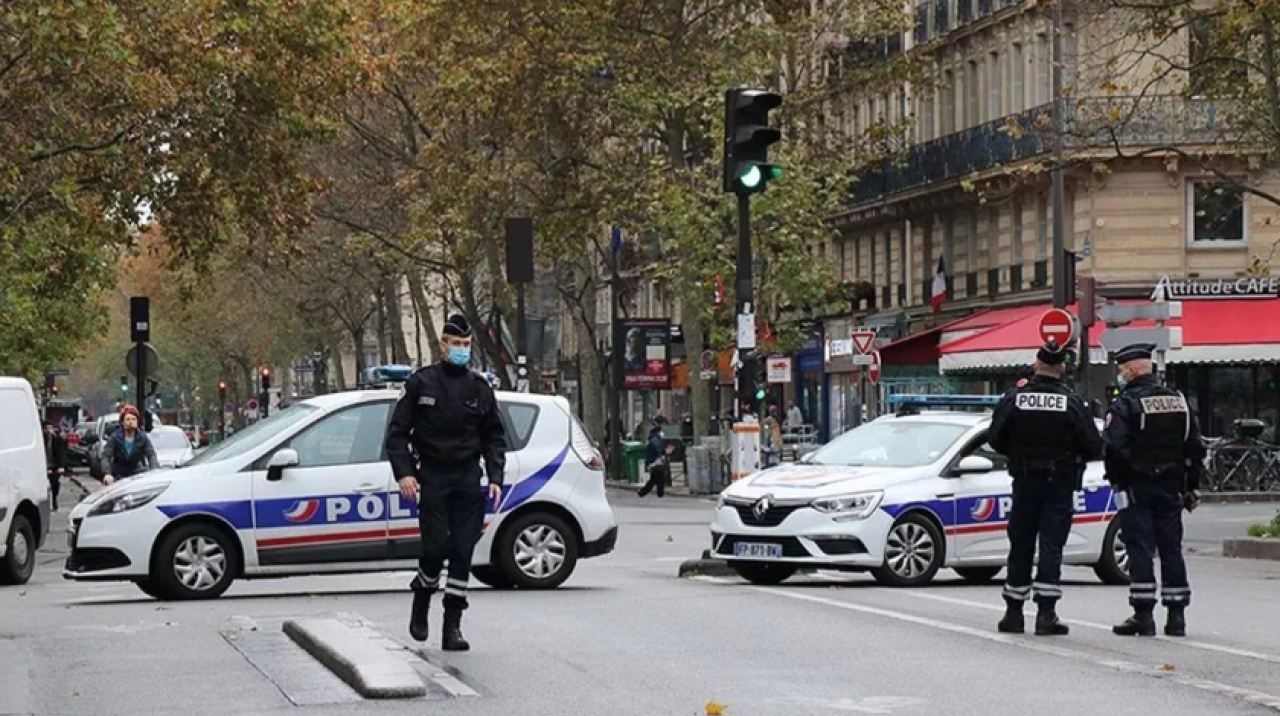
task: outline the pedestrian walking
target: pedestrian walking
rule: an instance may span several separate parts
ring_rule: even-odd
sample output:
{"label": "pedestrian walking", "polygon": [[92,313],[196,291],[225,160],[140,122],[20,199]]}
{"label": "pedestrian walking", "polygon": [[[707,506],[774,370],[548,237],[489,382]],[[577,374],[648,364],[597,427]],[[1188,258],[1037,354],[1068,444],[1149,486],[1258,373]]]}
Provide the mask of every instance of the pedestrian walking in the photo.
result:
{"label": "pedestrian walking", "polygon": [[674,450],[674,446],[668,446],[664,440],[663,427],[666,423],[665,417],[657,414],[652,420],[652,426],[649,432],[645,452],[645,467],[649,478],[645,485],[637,492],[638,496],[644,497],[656,487],[658,498],[664,497],[665,489],[670,478],[670,455]]}
{"label": "pedestrian walking", "polygon": [[472,330],[465,317],[455,314],[448,319],[441,332],[442,361],[420,369],[409,377],[394,408],[385,445],[402,496],[418,503],[421,550],[418,569],[410,585],[413,592],[409,632],[419,643],[428,640],[428,614],[432,596],[438,589],[444,561],[449,564],[445,588],[442,648],[448,651],[465,651],[471,649],[460,628],[462,614],[468,607],[467,593],[473,552],[482,532],[486,501],[480,464],[483,460],[489,499],[497,506],[503,484],[507,443],[496,397],[484,375],[470,369]]}
{"label": "pedestrian walking", "polygon": [[[993,450],[1009,458],[1009,472],[1013,479],[1013,502],[1007,530],[1010,545],[1006,581],[1003,592],[1007,612],[997,625],[1001,633],[1024,633],[1023,605],[1032,594],[1038,607],[1034,633],[1041,636],[1066,635],[1070,629],[1057,617],[1056,606],[1061,597],[1060,577],[1063,548],[1070,532],[1074,510],[1074,492],[1080,489],[1085,463],[1102,457],[1102,439],[1085,403],[1062,382],[1067,368],[1067,351],[1051,340],[1039,349],[1032,367],[1035,374],[1004,394],[996,407],[988,440]],[[1033,562],[1037,569],[1032,582]]]}
{"label": "pedestrian walking", "polygon": [[133,477],[147,470],[159,469],[159,462],[154,446],[146,433],[140,428],[141,420],[139,412],[134,406],[126,405],[120,409],[120,425],[107,440],[103,448],[102,463],[108,472],[103,479],[104,485],[110,486],[119,478]]}
{"label": "pedestrian walking", "polygon": [[46,420],[43,422],[44,434],[44,441],[49,489],[51,498],[52,508],[56,512],[59,508],[59,499],[61,480],[69,464],[66,439],[56,430],[50,421]]}
{"label": "pedestrian walking", "polygon": [[1121,636],[1155,636],[1154,614],[1157,592],[1153,558],[1158,551],[1161,566],[1160,597],[1168,613],[1164,634],[1178,637],[1186,635],[1185,609],[1189,606],[1191,593],[1185,561],[1182,552],[1182,510],[1193,511],[1199,504],[1199,486],[1206,449],[1197,420],[1182,393],[1163,386],[1153,374],[1152,357],[1156,345],[1138,344],[1125,347],[1115,355],[1122,391],[1109,407],[1104,426],[1106,478],[1114,488],[1123,541],[1128,552],[1130,579],[1129,602],[1135,613],[1112,630]]}

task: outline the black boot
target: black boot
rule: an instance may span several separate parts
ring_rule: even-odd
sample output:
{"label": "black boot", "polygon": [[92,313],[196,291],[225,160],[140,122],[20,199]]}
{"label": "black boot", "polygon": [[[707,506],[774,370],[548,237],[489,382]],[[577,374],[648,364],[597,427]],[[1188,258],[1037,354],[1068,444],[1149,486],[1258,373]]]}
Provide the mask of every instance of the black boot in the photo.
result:
{"label": "black boot", "polygon": [[1184,607],[1180,606],[1168,606],[1167,621],[1163,632],[1168,636],[1177,637],[1186,637],[1186,624]]}
{"label": "black boot", "polygon": [[1052,602],[1043,602],[1039,606],[1034,633],[1038,636],[1064,636],[1069,634],[1069,627],[1061,622],[1056,612],[1056,605]]}
{"label": "black boot", "polygon": [[1005,598],[1006,608],[1006,612],[1003,618],[998,622],[998,631],[1002,633],[1021,634],[1025,632],[1025,628],[1023,612],[1023,604],[1021,601]]}
{"label": "black boot", "polygon": [[1122,636],[1155,636],[1157,632],[1151,610],[1141,611],[1136,610],[1134,615],[1121,624],[1113,626],[1113,633]]}
{"label": "black boot", "polygon": [[424,642],[428,639],[429,633],[428,618],[431,596],[429,592],[414,589],[409,630],[411,636],[415,641]]}
{"label": "black boot", "polygon": [[463,636],[460,627],[460,623],[462,614],[461,610],[446,608],[444,615],[442,645],[444,651],[469,651],[470,646]]}

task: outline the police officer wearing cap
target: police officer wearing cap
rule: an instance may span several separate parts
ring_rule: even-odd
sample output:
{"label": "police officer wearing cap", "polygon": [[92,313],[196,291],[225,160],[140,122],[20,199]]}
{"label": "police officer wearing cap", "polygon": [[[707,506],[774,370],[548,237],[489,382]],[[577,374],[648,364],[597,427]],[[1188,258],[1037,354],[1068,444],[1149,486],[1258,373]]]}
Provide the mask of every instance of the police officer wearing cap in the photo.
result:
{"label": "police officer wearing cap", "polygon": [[[1001,633],[1024,633],[1023,604],[1031,596],[1039,607],[1034,632],[1040,636],[1066,635],[1069,631],[1056,614],[1056,604],[1061,597],[1060,578],[1063,547],[1069,535],[1074,511],[1074,492],[1079,489],[1085,463],[1102,457],[1102,439],[1084,401],[1062,383],[1067,367],[1067,351],[1052,340],[1041,347],[1032,366],[1035,375],[1004,394],[995,410],[988,441],[993,450],[1009,458],[1009,472],[1013,478],[1013,502],[1007,530],[1010,546],[1003,597],[1008,610],[997,626]],[[1031,576],[1038,543],[1039,557],[1034,583]]]}
{"label": "police officer wearing cap", "polygon": [[1115,492],[1122,537],[1128,552],[1130,579],[1129,601],[1135,613],[1112,631],[1121,636],[1154,636],[1156,631],[1153,613],[1158,596],[1152,553],[1158,551],[1162,573],[1160,596],[1167,611],[1166,636],[1186,636],[1185,609],[1189,605],[1191,592],[1182,551],[1182,509],[1194,510],[1199,502],[1198,488],[1206,450],[1196,418],[1181,393],[1162,385],[1152,373],[1153,344],[1132,344],[1115,353],[1122,393],[1112,402],[1104,424],[1106,474]]}
{"label": "police officer wearing cap", "polygon": [[443,562],[447,559],[449,566],[445,585],[442,648],[448,651],[467,651],[470,647],[460,631],[461,613],[468,608],[467,593],[473,550],[482,533],[487,494],[481,479],[481,460],[488,479],[488,496],[496,505],[501,495],[505,464],[506,438],[495,395],[484,375],[470,369],[472,330],[464,316],[452,315],[442,329],[442,362],[422,368],[409,377],[394,409],[386,440],[386,450],[403,496],[418,503],[421,552],[417,573],[410,584],[413,594],[409,634],[420,643],[428,638],[428,613],[432,595],[438,590]]}

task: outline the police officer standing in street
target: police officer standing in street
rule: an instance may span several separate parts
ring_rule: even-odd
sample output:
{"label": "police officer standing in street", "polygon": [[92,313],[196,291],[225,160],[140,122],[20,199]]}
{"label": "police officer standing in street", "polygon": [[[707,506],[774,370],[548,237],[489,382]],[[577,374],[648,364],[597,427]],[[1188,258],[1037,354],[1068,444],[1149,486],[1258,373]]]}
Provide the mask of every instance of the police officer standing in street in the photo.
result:
{"label": "police officer standing in street", "polygon": [[1194,510],[1199,502],[1198,488],[1206,450],[1197,421],[1182,394],[1162,385],[1152,373],[1153,344],[1135,344],[1125,347],[1114,355],[1123,392],[1113,401],[1105,419],[1105,462],[1108,481],[1112,484],[1119,513],[1121,532],[1128,554],[1131,581],[1129,599],[1135,615],[1113,628],[1115,634],[1125,636],[1154,636],[1156,632],[1153,612],[1158,597],[1152,553],[1158,551],[1162,573],[1161,596],[1167,611],[1166,636],[1186,636],[1185,609],[1189,604],[1191,592],[1182,550],[1182,509]]}
{"label": "police officer standing in street", "polygon": [[[1023,603],[1033,595],[1038,607],[1035,635],[1066,635],[1069,631],[1056,614],[1056,604],[1061,597],[1060,578],[1063,547],[1069,535],[1074,512],[1074,492],[1080,488],[1085,463],[1102,457],[1102,439],[1084,401],[1062,383],[1067,367],[1067,351],[1052,341],[1042,345],[1032,366],[1035,375],[1004,394],[995,410],[988,441],[993,449],[1009,458],[1009,472],[1013,478],[1013,503],[1008,525],[1010,548],[1003,596],[1008,610],[997,626],[1001,633],[1024,633]],[[1038,540],[1039,558],[1034,583],[1031,578]]]}
{"label": "police officer standing in street", "polygon": [[482,532],[487,495],[481,479],[481,459],[488,479],[488,496],[496,505],[500,499],[505,467],[506,438],[495,393],[483,375],[470,369],[472,330],[464,316],[452,315],[442,330],[442,362],[419,369],[409,378],[394,409],[386,440],[386,450],[403,496],[418,503],[421,552],[418,570],[410,586],[414,590],[409,632],[416,641],[427,641],[430,598],[438,589],[443,562],[448,561],[448,574],[445,586],[442,649],[449,651],[467,651],[470,647],[460,631],[461,614],[468,606],[467,593],[472,555]]}

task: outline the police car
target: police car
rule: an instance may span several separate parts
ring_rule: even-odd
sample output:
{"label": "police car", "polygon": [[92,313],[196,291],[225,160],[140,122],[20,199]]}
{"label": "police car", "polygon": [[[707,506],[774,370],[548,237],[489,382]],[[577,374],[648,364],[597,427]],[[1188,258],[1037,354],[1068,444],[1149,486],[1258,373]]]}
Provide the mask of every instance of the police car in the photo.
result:
{"label": "police car", "polygon": [[[941,568],[951,568],[967,581],[991,581],[1005,566],[1009,545],[1006,531],[1013,488],[1004,457],[991,451],[986,438],[992,416],[956,408],[993,408],[999,396],[938,396],[892,395],[900,410],[854,429],[795,463],[764,470],[732,484],[721,493],[711,526],[714,557],[725,559],[742,578],[757,584],[779,584],[802,567],[869,572],[883,585],[918,586],[930,583]],[[1100,461],[1087,465],[1083,490],[1076,493],[1074,523],[1064,551],[1064,564],[1091,566],[1105,584],[1128,584],[1127,555],[1119,535],[1115,504]]]}
{"label": "police car", "polygon": [[[415,569],[420,547],[416,504],[401,497],[382,447],[397,391],[378,390],[339,393],[303,400],[217,444],[180,469],[145,473],[89,496],[72,511],[64,576],[73,580],[132,580],[146,593],[165,600],[219,597],[235,579]],[[484,534],[475,551],[473,576],[493,587],[555,588],[569,578],[578,560],[612,552],[618,535],[615,519],[606,497],[603,461],[563,397],[498,393],[509,445],[504,488],[500,500],[487,506]]]}

